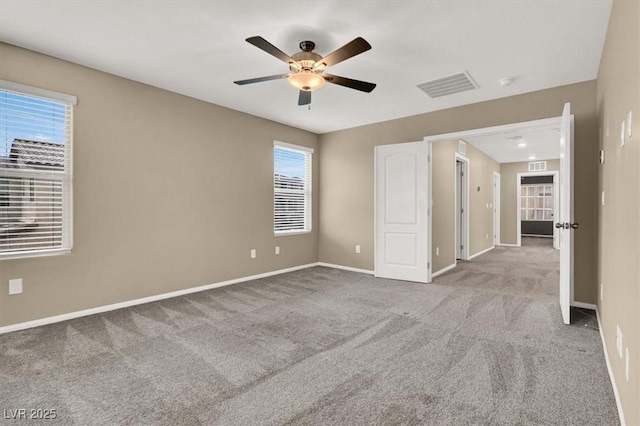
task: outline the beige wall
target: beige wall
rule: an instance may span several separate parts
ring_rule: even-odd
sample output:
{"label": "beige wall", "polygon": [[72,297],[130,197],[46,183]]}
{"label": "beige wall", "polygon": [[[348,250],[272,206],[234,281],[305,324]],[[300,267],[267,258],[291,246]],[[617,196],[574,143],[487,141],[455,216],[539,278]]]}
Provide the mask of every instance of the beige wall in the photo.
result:
{"label": "beige wall", "polygon": [[[599,280],[602,284],[602,298],[598,303],[602,326],[612,370],[619,393],[627,425],[640,425],[640,200],[640,95],[640,1],[615,1],[612,9],[605,46],[601,60],[597,82],[597,101],[600,129],[600,143],[605,152],[605,162],[600,168],[600,189],[605,191],[605,206],[600,206],[599,249]],[[618,324],[622,332],[624,349],[628,348],[630,355],[630,380],[626,381],[624,358],[619,357],[616,350],[616,328]],[[629,110],[633,112],[633,138],[620,148],[620,125]]]}
{"label": "beige wall", "polygon": [[[575,121],[575,180],[581,184],[575,188],[576,221],[581,224],[580,232],[576,234],[576,276],[575,295],[579,302],[596,303],[597,205],[597,167],[598,145],[595,93],[595,81],[581,83],[474,104],[320,135],[320,204],[320,261],[370,270],[374,269],[373,238],[374,234],[373,213],[373,157],[374,145],[418,141],[426,136],[561,116],[564,102],[571,102]],[[361,254],[354,254],[354,244],[362,244]]]}
{"label": "beige wall", "polygon": [[[433,266],[431,270],[435,273],[456,263],[455,185],[456,161],[456,153],[459,147],[459,140],[436,142],[432,144],[432,188],[433,210],[432,235],[432,254]],[[493,173],[499,171],[499,164],[494,160],[469,144],[466,144],[466,157],[469,163],[469,257],[493,247],[493,212],[491,207],[493,202]],[[438,247],[440,255],[436,254]]]}
{"label": "beige wall", "polygon": [[467,156],[470,160],[469,181],[469,246],[470,244],[469,257],[493,247],[493,186],[494,172],[499,172],[500,165],[493,159],[469,144],[467,144]]}
{"label": "beige wall", "polygon": [[[518,162],[514,163],[504,163],[500,164],[500,172],[501,176],[500,180],[501,190],[500,208],[501,234],[500,243],[513,245],[517,244],[517,229],[519,225],[517,222],[517,213],[519,205],[519,194],[517,194],[517,173],[528,173],[528,162]],[[547,160],[547,171],[559,171],[559,160]],[[576,187],[580,185],[577,182]]]}
{"label": "beige wall", "polygon": [[[107,74],[5,44],[0,44],[0,78],[78,96],[78,103],[74,110],[74,245],[72,255],[0,261],[0,325],[6,325],[314,262],[318,260],[318,174],[317,135]],[[313,232],[305,235],[273,237],[273,177],[272,153],[273,139],[317,148],[313,163]],[[7,296],[8,279],[24,278],[24,294]],[[257,248],[257,259],[250,259],[249,251]],[[282,248],[279,257],[274,254],[275,244]]]}
{"label": "beige wall", "polygon": [[[458,150],[458,140],[432,143],[432,196],[433,202],[432,209],[433,213],[432,228],[432,271],[436,272],[456,263],[455,236],[455,196],[454,192],[455,184],[455,155]],[[439,255],[436,254],[436,248],[439,248]]]}

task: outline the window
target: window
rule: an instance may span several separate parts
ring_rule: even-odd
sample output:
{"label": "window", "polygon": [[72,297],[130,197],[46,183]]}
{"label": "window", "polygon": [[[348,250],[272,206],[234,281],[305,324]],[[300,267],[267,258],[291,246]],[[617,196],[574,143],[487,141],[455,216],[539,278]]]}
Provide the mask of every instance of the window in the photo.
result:
{"label": "window", "polygon": [[521,206],[521,220],[526,221],[553,221],[553,184],[532,184],[530,185],[521,185],[521,196],[520,200]]}
{"label": "window", "polygon": [[305,147],[278,142],[274,142],[274,232],[279,235],[291,233],[311,232],[311,161],[313,149]]}
{"label": "window", "polygon": [[71,248],[71,194],[72,186],[71,175],[72,107],[76,102],[76,98],[71,96],[0,80],[0,259],[68,252]]}

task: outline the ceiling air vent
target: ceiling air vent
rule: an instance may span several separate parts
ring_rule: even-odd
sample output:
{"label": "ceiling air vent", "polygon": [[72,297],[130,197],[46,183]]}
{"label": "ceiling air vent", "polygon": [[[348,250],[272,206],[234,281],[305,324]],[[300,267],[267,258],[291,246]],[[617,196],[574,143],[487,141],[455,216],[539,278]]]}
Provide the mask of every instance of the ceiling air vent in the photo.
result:
{"label": "ceiling air vent", "polygon": [[469,90],[475,89],[478,87],[466,71],[461,73],[460,73],[423,83],[417,86],[419,88],[432,98],[435,98]]}

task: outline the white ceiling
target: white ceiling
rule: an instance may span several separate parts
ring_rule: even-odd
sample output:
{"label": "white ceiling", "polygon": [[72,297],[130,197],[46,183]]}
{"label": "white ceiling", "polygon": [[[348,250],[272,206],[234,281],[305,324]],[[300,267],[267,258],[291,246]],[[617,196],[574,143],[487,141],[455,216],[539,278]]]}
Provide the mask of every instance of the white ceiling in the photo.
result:
{"label": "white ceiling", "polygon": [[[314,132],[321,133],[588,80],[596,78],[612,0],[566,1],[343,1],[28,1],[0,0],[0,40],[124,77]],[[371,50],[328,69],[333,74],[377,83],[377,88],[369,94],[330,84],[313,93],[311,109],[297,106],[297,92],[285,79],[238,87],[232,81],[289,72],[285,64],[244,41],[247,37],[260,35],[290,55],[298,51],[298,41],[309,39],[316,43],[316,52],[325,55],[360,35],[373,45]],[[417,88],[417,84],[467,70],[479,86],[477,90],[432,99]],[[502,87],[497,81],[506,77],[516,78],[512,86]]]}
{"label": "white ceiling", "polygon": [[[522,128],[523,129],[501,133],[481,135],[463,138],[465,141],[490,156],[499,163],[523,162],[543,160],[559,159],[560,155],[560,131],[559,127],[553,126],[548,127]],[[525,146],[517,146],[520,144],[525,144]]]}

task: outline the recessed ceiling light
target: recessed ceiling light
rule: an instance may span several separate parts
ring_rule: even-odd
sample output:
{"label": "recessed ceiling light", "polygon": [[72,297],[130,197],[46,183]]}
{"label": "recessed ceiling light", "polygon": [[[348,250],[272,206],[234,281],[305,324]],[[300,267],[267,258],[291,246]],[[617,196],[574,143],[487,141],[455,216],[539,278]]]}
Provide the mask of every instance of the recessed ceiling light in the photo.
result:
{"label": "recessed ceiling light", "polygon": [[521,147],[526,147],[527,145],[527,143],[525,142],[521,142],[517,144],[517,146],[523,148]]}
{"label": "recessed ceiling light", "polygon": [[501,86],[505,87],[508,86],[512,84],[514,80],[515,79],[510,77],[508,78],[504,78],[498,81],[500,82],[498,82]]}
{"label": "recessed ceiling light", "polygon": [[534,156],[529,156],[529,160],[534,160],[537,158]]}

